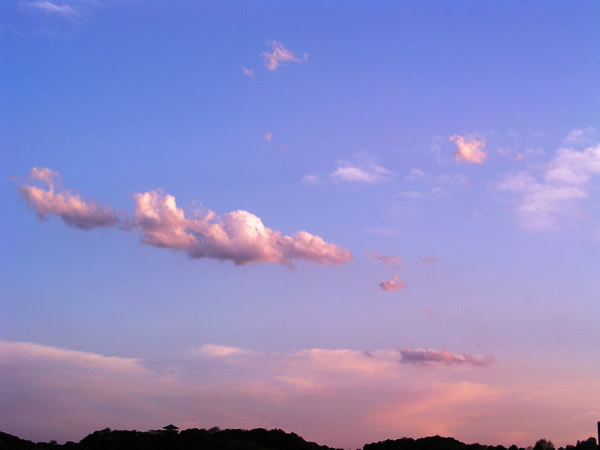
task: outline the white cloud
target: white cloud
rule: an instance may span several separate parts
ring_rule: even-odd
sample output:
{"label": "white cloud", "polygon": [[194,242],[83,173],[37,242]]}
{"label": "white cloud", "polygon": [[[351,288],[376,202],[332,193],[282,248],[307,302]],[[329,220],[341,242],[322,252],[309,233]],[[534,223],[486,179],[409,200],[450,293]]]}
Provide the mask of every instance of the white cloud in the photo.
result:
{"label": "white cloud", "polygon": [[592,145],[596,138],[596,133],[594,128],[590,126],[584,129],[574,129],[570,130],[567,136],[565,137],[564,142],[565,145],[574,146],[579,146]]}
{"label": "white cloud", "polygon": [[191,258],[212,258],[232,261],[237,265],[242,265],[252,262],[268,262],[279,263],[291,266],[294,259],[301,259],[320,264],[341,264],[351,260],[350,252],[335,245],[326,242],[320,237],[304,231],[297,232],[292,236],[287,236],[278,231],[265,227],[261,219],[248,211],[238,210],[219,216],[211,211],[204,213],[196,210],[190,218],[186,217],[184,211],[176,205],[175,196],[165,195],[155,191],[135,194],[136,208],[134,214],[135,227],[144,235],[141,242],[157,247],[185,250]]}
{"label": "white cloud", "polygon": [[245,75],[249,77],[253,77],[254,75],[254,71],[251,69],[245,68],[247,67],[242,67],[242,71]]}
{"label": "white cloud", "polygon": [[330,176],[335,181],[357,182],[360,183],[373,184],[387,180],[393,172],[371,161],[365,160],[358,164],[354,165],[346,161],[340,161],[337,168]]}
{"label": "white cloud", "polygon": [[[143,234],[142,242],[155,247],[183,250],[192,258],[211,258],[233,261],[237,266],[253,262],[269,262],[283,264],[292,267],[292,260],[301,259],[319,264],[342,264],[352,259],[349,251],[327,242],[319,236],[301,230],[290,237],[265,226],[260,218],[246,210],[238,210],[218,216],[212,211],[193,211],[189,218],[176,203],[175,197],[155,191],[134,194],[136,205],[132,219],[125,219],[124,230],[136,230]],[[49,169],[36,167],[31,170],[29,177],[47,185],[47,190],[30,184],[18,187],[19,194],[35,209],[40,220],[49,215],[59,216],[66,224],[86,230],[102,226],[113,226],[121,222],[110,206],[101,207],[94,201],[89,202],[59,186],[59,174]]]}
{"label": "white cloud", "polygon": [[537,178],[527,172],[523,171],[506,176],[498,185],[498,190],[515,192],[521,197],[517,207],[517,211],[523,220],[525,227],[534,230],[548,229],[555,226],[559,218],[568,215],[577,201],[590,197],[590,185],[594,177],[600,174],[600,144],[580,151],[570,148],[562,148],[557,151],[553,160],[545,168],[541,177]]}
{"label": "white cloud", "polygon": [[55,14],[72,19],[73,19],[79,16],[79,13],[72,7],[66,4],[58,5],[49,1],[36,1],[34,2],[27,3],[27,6],[42,11]]}
{"label": "white cloud", "polygon": [[319,176],[315,175],[312,175],[308,174],[310,175],[305,175],[302,179],[303,182],[310,184],[317,184],[321,181],[320,180]]}

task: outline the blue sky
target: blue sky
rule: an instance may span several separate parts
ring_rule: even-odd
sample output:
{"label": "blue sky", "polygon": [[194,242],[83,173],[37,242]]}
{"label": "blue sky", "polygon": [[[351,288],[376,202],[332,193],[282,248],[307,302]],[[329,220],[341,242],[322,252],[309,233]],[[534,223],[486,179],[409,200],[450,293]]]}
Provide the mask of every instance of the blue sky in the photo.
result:
{"label": "blue sky", "polygon": [[[599,414],[598,315],[600,131],[600,8],[597,2],[239,2],[19,0],[0,5],[0,50],[5,69],[0,72],[1,197],[3,206],[0,278],[0,333],[5,399],[0,401],[3,430],[31,439],[80,439],[87,433],[103,427],[147,429],[164,425],[283,428],[330,445],[353,446],[384,438],[446,434],[471,442],[529,445],[542,436],[564,445],[588,437]],[[193,399],[214,406],[197,411]]]}

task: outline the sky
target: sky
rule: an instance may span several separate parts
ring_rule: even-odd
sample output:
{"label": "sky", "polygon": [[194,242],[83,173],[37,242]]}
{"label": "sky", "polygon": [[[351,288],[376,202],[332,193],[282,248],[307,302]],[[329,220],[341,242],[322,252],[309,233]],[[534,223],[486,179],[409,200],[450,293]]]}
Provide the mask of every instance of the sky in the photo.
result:
{"label": "sky", "polygon": [[563,446],[594,435],[600,415],[600,301],[600,3],[593,1],[329,1],[325,2],[98,0],[7,0],[0,5],[0,200],[4,211],[0,219],[0,421],[3,431],[36,441],[78,441],[98,428],[152,430],[171,423],[183,428],[281,428],[326,445],[352,449],[379,440],[440,434],[471,443],[533,445],[541,437]]}

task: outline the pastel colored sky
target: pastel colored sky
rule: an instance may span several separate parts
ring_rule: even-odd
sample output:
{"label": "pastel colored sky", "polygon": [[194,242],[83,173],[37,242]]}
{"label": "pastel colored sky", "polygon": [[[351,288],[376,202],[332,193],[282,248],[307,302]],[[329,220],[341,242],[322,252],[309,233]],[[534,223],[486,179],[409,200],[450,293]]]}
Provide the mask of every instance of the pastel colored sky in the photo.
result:
{"label": "pastel colored sky", "polygon": [[9,0],[0,4],[0,148],[1,250],[0,267],[0,422],[3,431],[34,440],[78,440],[98,428],[150,429],[173,423],[180,427],[282,428],[327,445],[355,448],[381,439],[441,434],[472,443],[530,445],[542,437],[562,446],[593,435],[600,416],[600,275],[600,4],[596,1],[448,1],[209,2],[118,0]]}

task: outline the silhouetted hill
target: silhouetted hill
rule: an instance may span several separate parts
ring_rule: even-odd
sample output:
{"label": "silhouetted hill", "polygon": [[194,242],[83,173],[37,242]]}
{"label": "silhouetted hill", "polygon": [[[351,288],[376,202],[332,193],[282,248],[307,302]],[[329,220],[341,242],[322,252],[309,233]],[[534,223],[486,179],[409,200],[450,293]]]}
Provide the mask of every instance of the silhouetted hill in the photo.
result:
{"label": "silhouetted hill", "polygon": [[160,430],[147,432],[105,429],[88,435],[78,443],[68,442],[62,445],[54,443],[35,443],[4,433],[0,433],[0,450],[37,450],[41,449],[66,450],[335,450],[329,447],[306,441],[295,433],[287,433],[278,429],[271,430],[259,429],[248,430],[232,429],[221,430],[217,428],[209,429],[189,429],[178,432]]}
{"label": "silhouetted hill", "polygon": [[[306,441],[295,433],[288,433],[279,429],[267,430],[258,428],[250,430],[232,429],[221,430],[215,427],[210,429],[188,429],[180,432],[160,430],[142,432],[138,431],[116,430],[104,429],[88,435],[78,443],[70,442],[60,445],[53,441],[49,443],[34,443],[0,431],[0,450],[157,450],[336,450],[329,447]],[[363,450],[526,450],[513,445],[509,447],[474,444],[465,444],[453,438],[434,436],[418,439],[406,438],[382,441],[363,445]],[[597,450],[595,437],[584,441],[578,441],[576,445],[557,450]],[[554,450],[553,444],[541,438],[532,450]]]}

